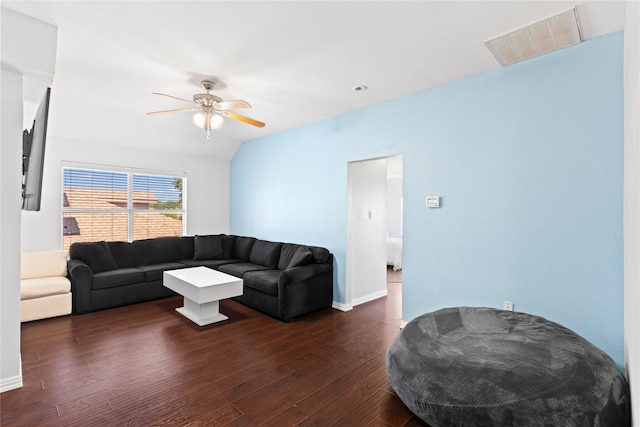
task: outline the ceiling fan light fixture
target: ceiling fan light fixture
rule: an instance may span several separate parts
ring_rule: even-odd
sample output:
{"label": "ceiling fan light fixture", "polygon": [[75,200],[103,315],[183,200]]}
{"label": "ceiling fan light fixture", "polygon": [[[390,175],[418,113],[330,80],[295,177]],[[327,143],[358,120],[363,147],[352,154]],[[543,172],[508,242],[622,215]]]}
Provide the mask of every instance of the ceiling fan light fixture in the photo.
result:
{"label": "ceiling fan light fixture", "polygon": [[206,131],[208,140],[210,137],[210,132],[221,127],[224,121],[223,116],[235,120],[260,128],[264,127],[265,123],[234,112],[228,111],[230,109],[251,108],[251,105],[245,101],[240,99],[224,101],[219,97],[210,93],[214,86],[213,82],[206,80],[201,82],[207,93],[193,95],[193,100],[190,100],[161,93],[154,92],[153,94],[168,97],[191,105],[191,108],[186,108],[148,112],[147,115],[158,115],[182,112],[190,112],[197,111],[193,118],[193,123],[200,128]]}
{"label": "ceiling fan light fixture", "polygon": [[221,127],[224,121],[223,117],[219,115],[212,111],[203,110],[197,112],[193,117],[193,123],[200,128],[207,131],[207,140],[210,136],[210,131],[217,129]]}

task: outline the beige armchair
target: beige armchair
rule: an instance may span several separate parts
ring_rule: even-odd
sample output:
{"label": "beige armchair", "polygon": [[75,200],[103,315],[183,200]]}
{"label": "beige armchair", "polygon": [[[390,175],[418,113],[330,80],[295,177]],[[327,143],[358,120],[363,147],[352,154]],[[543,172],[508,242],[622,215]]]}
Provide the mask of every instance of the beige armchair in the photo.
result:
{"label": "beige armchair", "polygon": [[67,251],[63,250],[28,252],[22,252],[21,265],[21,322],[23,322],[70,314],[72,309],[71,285],[67,276]]}

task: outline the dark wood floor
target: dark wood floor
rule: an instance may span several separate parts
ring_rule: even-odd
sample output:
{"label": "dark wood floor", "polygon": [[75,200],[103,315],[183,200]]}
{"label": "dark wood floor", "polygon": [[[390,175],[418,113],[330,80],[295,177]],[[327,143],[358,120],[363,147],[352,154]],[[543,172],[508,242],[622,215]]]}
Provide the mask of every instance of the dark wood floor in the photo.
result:
{"label": "dark wood floor", "polygon": [[146,426],[151,425],[196,426],[204,425],[219,426],[424,426],[399,400],[389,385],[385,367],[386,350],[400,329],[400,285],[396,276],[390,275],[389,296],[355,307],[350,313],[328,309],[289,323],[283,323],[231,301],[221,301],[221,311],[229,317],[228,321],[204,327],[197,326],[174,311],[183,301],[177,297],[78,316],[68,316],[26,323],[22,327],[23,387],[0,394],[1,426]]}

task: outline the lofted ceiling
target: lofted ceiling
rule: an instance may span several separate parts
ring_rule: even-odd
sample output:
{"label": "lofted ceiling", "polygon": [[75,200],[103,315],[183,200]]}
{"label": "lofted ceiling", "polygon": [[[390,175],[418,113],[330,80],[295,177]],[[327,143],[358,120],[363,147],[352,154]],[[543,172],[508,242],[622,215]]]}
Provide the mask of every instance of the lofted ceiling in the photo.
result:
{"label": "lofted ceiling", "polygon": [[[57,58],[50,113],[49,136],[93,143],[112,144],[157,151],[230,160],[242,142],[440,85],[501,66],[484,44],[486,40],[576,6],[584,39],[623,29],[625,2],[527,1],[374,1],[1,1],[2,6],[58,26]],[[145,112],[185,107],[181,102],[151,94],[156,91],[184,98],[203,92],[200,82],[207,78],[217,83],[213,93],[226,100],[244,99],[254,106],[238,112],[267,123],[263,129],[228,119],[207,142],[205,132],[193,126],[191,112],[149,117]],[[356,92],[352,88],[364,84],[369,90]]]}

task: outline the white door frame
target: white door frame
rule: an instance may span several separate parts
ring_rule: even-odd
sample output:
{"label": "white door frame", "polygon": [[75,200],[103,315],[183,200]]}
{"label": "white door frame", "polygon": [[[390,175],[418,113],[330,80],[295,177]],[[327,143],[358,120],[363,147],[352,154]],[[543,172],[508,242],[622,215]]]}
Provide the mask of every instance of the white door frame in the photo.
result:
{"label": "white door frame", "polygon": [[[377,160],[386,159],[399,156],[403,154],[397,154],[393,155],[385,156],[374,158],[370,158],[347,162],[347,212],[346,247],[346,269],[345,310],[351,310],[353,306],[368,300],[358,301],[353,301],[352,294],[353,296],[354,280],[353,274],[355,258],[353,254],[357,251],[360,252],[372,249],[365,246],[359,246],[352,237],[352,225],[355,217],[360,215],[360,207],[353,206],[353,193],[354,189],[353,176],[354,171],[353,165],[358,163]],[[386,287],[383,294],[377,295],[372,295],[371,300],[386,295]],[[386,284],[386,275],[383,282]],[[386,253],[382,256],[386,258]],[[385,270],[382,274],[386,274]]]}

